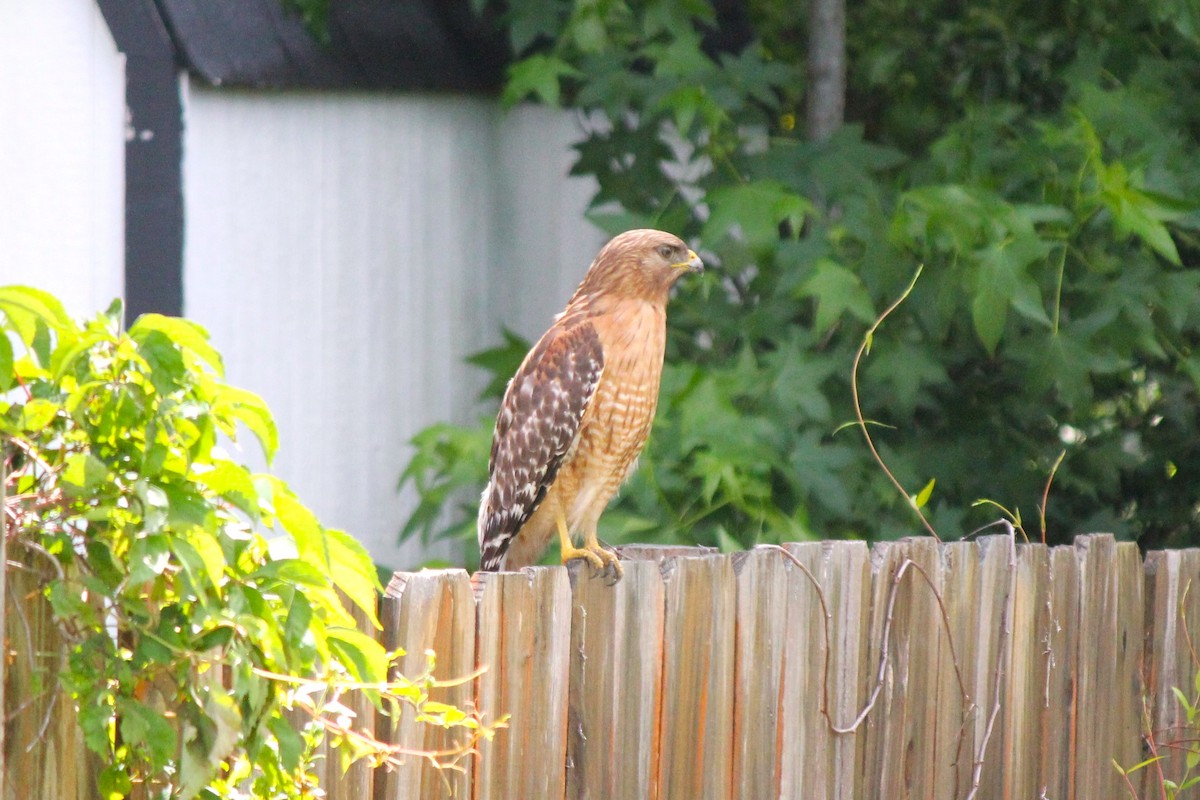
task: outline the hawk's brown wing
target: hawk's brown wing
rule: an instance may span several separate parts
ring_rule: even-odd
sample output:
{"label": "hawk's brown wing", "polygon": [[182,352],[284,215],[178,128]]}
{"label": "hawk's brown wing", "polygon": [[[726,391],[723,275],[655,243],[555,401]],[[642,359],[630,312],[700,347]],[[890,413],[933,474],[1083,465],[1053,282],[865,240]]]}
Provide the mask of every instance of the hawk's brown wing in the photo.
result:
{"label": "hawk's brown wing", "polygon": [[482,495],[478,523],[482,570],[498,570],[511,540],[540,504],[577,437],[582,418],[594,394],[603,368],[604,356],[597,332],[589,321],[564,325],[565,319],[550,329],[529,353],[506,389],[496,424],[489,463],[489,481]]}

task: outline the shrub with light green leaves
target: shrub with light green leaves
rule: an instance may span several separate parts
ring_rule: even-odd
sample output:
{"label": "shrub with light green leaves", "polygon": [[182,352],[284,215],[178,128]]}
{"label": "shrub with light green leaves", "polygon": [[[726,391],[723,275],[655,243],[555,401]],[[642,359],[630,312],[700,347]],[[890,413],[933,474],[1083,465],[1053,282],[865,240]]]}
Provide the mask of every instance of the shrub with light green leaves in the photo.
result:
{"label": "shrub with light green leaves", "polygon": [[[61,682],[75,702],[86,743],[104,765],[98,787],[105,798],[124,797],[138,784],[148,797],[312,797],[314,750],[327,733],[343,744],[344,761],[364,757],[387,761],[387,748],[344,728],[344,693],[365,683],[375,704],[425,701],[428,677],[385,686],[390,657],[373,637],[359,631],[339,592],[374,623],[378,586],[375,568],[363,547],[345,532],[325,528],[279,478],[251,471],[227,452],[226,445],[253,433],[269,461],[278,445],[273,418],[259,396],[224,383],[221,359],[201,327],[186,320],[147,314],[123,331],[119,303],[81,327],[72,321],[53,297],[31,288],[0,287],[0,432],[5,450],[8,553],[45,577],[45,592],[68,650]],[[449,722],[477,728],[474,718],[460,713]],[[297,726],[283,714],[290,707],[309,723]]]}

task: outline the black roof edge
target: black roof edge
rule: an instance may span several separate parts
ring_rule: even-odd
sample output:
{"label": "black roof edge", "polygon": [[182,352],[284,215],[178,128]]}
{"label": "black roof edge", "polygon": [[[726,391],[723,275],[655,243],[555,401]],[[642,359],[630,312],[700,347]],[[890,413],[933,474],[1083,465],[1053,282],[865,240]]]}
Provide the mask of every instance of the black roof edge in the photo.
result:
{"label": "black roof edge", "polygon": [[330,4],[328,44],[319,42],[295,11],[285,7],[284,0],[156,0],[181,62],[188,71],[210,85],[254,88],[412,90],[493,93],[500,89],[509,57],[507,40],[493,15],[479,17],[471,11],[469,0],[340,0]]}

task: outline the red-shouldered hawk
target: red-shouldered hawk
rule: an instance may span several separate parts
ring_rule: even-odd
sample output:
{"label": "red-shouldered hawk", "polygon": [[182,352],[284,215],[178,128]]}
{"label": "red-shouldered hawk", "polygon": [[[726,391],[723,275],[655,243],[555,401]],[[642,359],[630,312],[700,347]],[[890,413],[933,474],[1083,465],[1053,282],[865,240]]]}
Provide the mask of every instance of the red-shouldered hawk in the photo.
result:
{"label": "red-shouldered hawk", "polygon": [[[702,260],[676,236],[654,230],[634,230],[620,234],[601,249],[565,309],[527,355],[506,390],[497,419],[489,463],[489,481],[483,492],[477,521],[482,570],[518,569],[539,560],[557,531],[564,561],[584,557],[597,569],[611,569],[617,578],[623,573],[615,555],[598,544],[597,525],[600,515],[634,467],[650,431],[657,403],[665,346],[666,305],[670,288],[684,273],[702,271]],[[572,545],[572,535],[583,538],[583,547]]]}

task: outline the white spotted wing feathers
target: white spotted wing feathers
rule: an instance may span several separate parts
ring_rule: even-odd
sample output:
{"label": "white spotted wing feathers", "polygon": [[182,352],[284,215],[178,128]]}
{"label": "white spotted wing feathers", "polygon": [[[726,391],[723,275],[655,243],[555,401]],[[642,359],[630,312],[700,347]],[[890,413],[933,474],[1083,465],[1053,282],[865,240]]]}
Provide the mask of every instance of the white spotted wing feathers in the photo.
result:
{"label": "white spotted wing feathers", "polygon": [[576,325],[552,327],[527,356],[506,390],[495,428],[489,464],[489,481],[482,495],[478,521],[478,532],[482,570],[499,570],[511,540],[537,508],[579,435],[580,425],[599,382],[605,360],[598,333],[589,321],[581,321]]}

